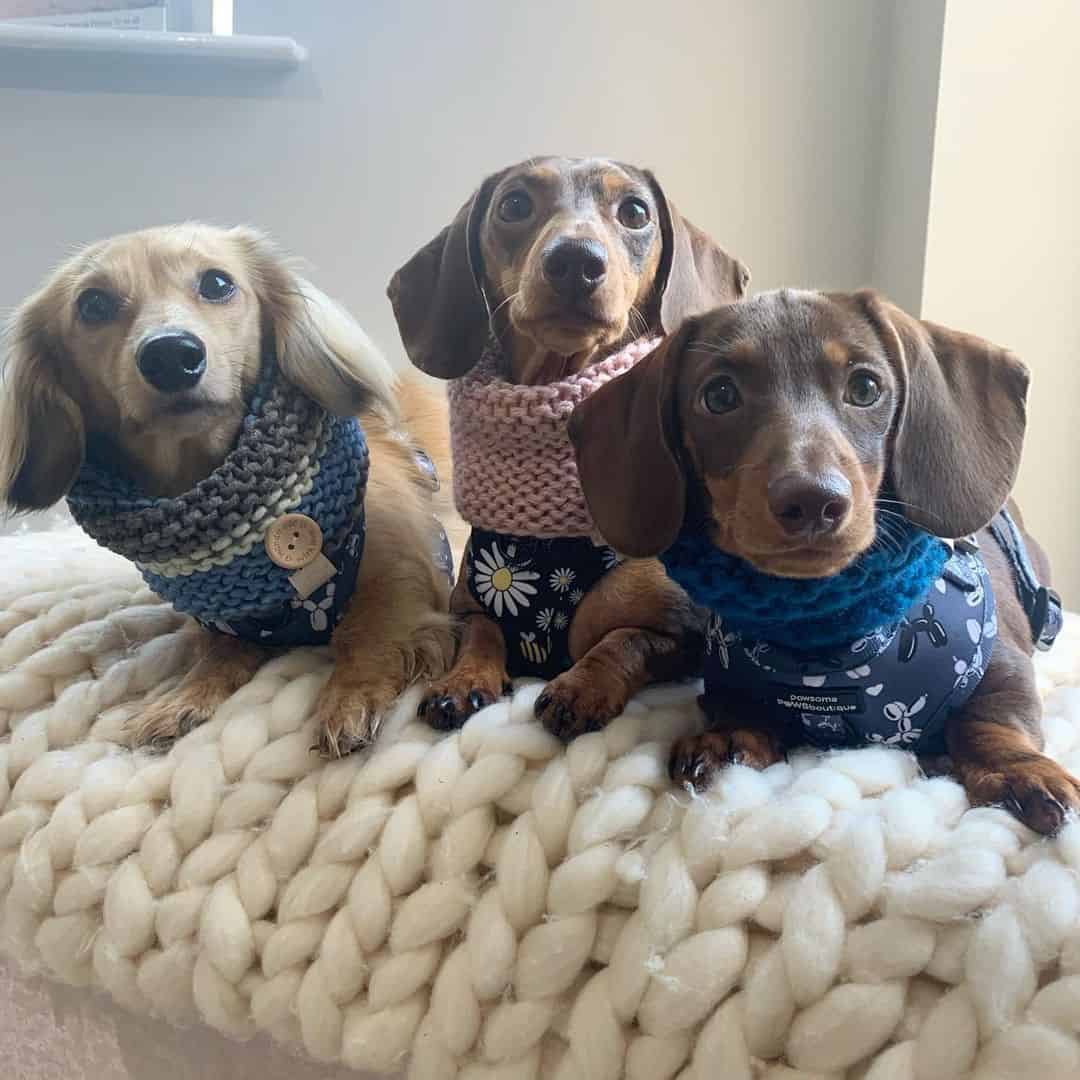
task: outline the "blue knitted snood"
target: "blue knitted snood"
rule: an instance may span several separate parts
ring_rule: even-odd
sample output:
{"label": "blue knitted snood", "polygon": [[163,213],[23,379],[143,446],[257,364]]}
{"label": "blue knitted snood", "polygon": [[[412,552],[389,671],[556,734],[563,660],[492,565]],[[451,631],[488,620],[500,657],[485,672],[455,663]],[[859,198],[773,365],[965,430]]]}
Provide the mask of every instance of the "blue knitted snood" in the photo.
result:
{"label": "blue knitted snood", "polygon": [[[91,462],[84,465],[67,499],[75,520],[100,544],[134,561],[149,586],[177,609],[219,629],[275,644],[297,643],[284,632],[284,619],[297,611],[306,618],[306,643],[326,640],[334,622],[309,601],[312,613],[305,612],[286,571],[272,562],[263,544],[271,524],[287,513],[303,514],[317,522],[323,533],[323,551],[339,570],[338,584],[327,587],[335,610],[342,608],[353,588],[364,536],[364,495],[368,473],[368,448],[358,420],[336,418],[278,374],[276,363],[267,358],[236,445],[217,469],[181,496],[148,498],[127,478]],[[251,620],[270,620],[255,628]]]}
{"label": "blue knitted snood", "polygon": [[674,545],[660,556],[669,574],[695,602],[722,616],[725,625],[757,638],[796,649],[821,649],[848,643],[880,627],[896,624],[915,601],[926,594],[950,555],[948,546],[931,534],[905,523],[901,530],[891,528],[887,537],[880,533],[875,543],[846,569],[828,578],[796,579],[765,575],[743,560],[717,550],[702,529],[684,529]]}

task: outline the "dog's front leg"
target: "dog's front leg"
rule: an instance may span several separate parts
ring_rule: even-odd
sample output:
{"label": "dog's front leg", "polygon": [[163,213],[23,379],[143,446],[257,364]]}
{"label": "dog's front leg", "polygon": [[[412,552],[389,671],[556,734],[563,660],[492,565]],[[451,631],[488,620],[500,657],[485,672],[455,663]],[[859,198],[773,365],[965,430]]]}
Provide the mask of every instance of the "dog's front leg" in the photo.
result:
{"label": "dog's front leg", "polygon": [[535,714],[548,730],[565,740],[602,727],[621,713],[632,696],[649,683],[679,679],[700,674],[705,615],[690,603],[684,592],[667,577],[658,561],[633,559],[612,569],[588,592],[577,609],[570,630],[569,648],[575,662],[571,668],[552,680],[536,701]]}
{"label": "dog's front leg", "polygon": [[467,587],[467,568],[463,558],[457,582],[450,598],[450,612],[460,621],[461,639],[453,666],[445,678],[434,684],[419,706],[418,715],[437,730],[451,730],[461,727],[472,714],[492,703],[510,690],[510,682],[506,667],[506,648],[503,633],[499,625],[486,615]]}
{"label": "dog's front leg", "polygon": [[177,686],[151,704],[132,720],[131,742],[138,746],[147,745],[162,749],[211,718],[216,709],[237,690],[248,682],[270,654],[269,650],[235,637],[194,626],[191,632],[200,635],[200,653],[194,665]]}
{"label": "dog's front leg", "polygon": [[423,532],[404,515],[382,515],[378,527],[369,528],[355,593],[331,640],[335,663],[330,679],[322,689],[315,705],[317,746],[325,756],[338,757],[369,745],[375,738],[383,714],[409,685],[418,680],[438,678],[445,672],[453,653],[454,637],[447,605],[448,586],[442,572],[431,562],[429,541],[416,542]]}
{"label": "dog's front leg", "polygon": [[1041,709],[1030,656],[1000,636],[984,678],[966,706],[947,721],[946,745],[955,770],[973,804],[1005,806],[1032,830],[1047,835],[1057,832],[1064,823],[1066,814],[1080,810],[1080,781],[1041,752]]}
{"label": "dog's front leg", "polygon": [[698,699],[705,716],[706,732],[681,738],[673,744],[669,761],[669,774],[674,784],[701,792],[708,788],[722,769],[729,765],[738,764],[761,770],[783,760],[786,756],[788,739],[782,727],[770,724],[761,716],[761,726],[750,726],[746,717],[753,717],[761,710],[744,701],[719,702],[703,697]]}
{"label": "dog's front leg", "polygon": [[600,729],[621,713],[632,696],[649,683],[679,678],[685,674],[679,642],[670,635],[640,628],[619,628],[610,631],[568,670],[551,681],[536,701],[535,712],[546,728],[564,741],[587,732]]}

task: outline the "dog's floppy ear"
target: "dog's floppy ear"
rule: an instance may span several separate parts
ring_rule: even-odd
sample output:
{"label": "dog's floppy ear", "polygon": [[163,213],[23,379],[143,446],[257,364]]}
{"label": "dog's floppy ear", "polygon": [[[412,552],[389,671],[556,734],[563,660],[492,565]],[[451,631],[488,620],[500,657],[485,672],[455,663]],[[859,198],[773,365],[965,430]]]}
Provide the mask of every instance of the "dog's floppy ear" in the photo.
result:
{"label": "dog's floppy ear", "polygon": [[909,520],[940,536],[954,538],[970,534],[985,526],[1005,503],[1017,477],[1026,423],[1026,398],[1029,380],[1028,368],[1013,354],[982,339],[913,318],[870,290],[855,297],[880,338],[902,382],[902,400],[894,426],[890,480]]}
{"label": "dog's floppy ear", "polygon": [[61,499],[73,484],[85,457],[85,431],[82,413],[76,402],[58,383],[60,345],[52,329],[55,301],[48,285],[17,310],[0,346],[0,503],[20,512],[47,508]]}
{"label": "dog's floppy ear", "polygon": [[494,188],[507,170],[502,170],[486,178],[474,194],[458,212],[452,222],[394,273],[387,290],[405,349],[412,364],[431,375],[448,380],[462,376],[477,363],[490,335],[490,316],[484,289],[482,258],[479,247],[479,230]]}
{"label": "dog's floppy ear", "polygon": [[603,386],[573,409],[568,430],[575,451],[580,481],[591,516],[602,538],[619,552],[634,557],[653,557],[672,545],[683,523],[686,507],[686,480],[679,458],[675,389],[682,351],[697,325],[688,320],[676,334],[669,337],[630,371]]}
{"label": "dog's floppy ear", "polygon": [[751,278],[750,271],[742,262],[726,253],[706,234],[681,216],[651,172],[645,172],[658,207],[663,246],[657,277],[660,327],[667,333],[675,332],[684,319],[744,298]]}
{"label": "dog's floppy ear", "polygon": [[330,412],[339,416],[349,416],[375,404],[391,414],[395,411],[394,374],[390,364],[349,314],[339,305],[298,274],[291,263],[271,240],[251,228],[239,227],[232,230],[232,236],[244,256],[262,312],[263,334],[272,338],[280,370],[287,379]]}

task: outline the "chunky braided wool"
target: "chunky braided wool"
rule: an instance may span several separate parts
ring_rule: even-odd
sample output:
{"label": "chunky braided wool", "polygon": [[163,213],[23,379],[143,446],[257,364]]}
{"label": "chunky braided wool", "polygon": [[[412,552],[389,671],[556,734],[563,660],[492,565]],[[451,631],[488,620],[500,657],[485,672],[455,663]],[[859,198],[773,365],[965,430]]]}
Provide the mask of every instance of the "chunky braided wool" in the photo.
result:
{"label": "chunky braided wool", "polygon": [[136,562],[151,588],[181,611],[207,622],[240,619],[278,609],[296,598],[288,572],[273,564],[264,548],[265,535],[275,520],[287,513],[300,512],[320,523],[327,548],[336,548],[362,519],[368,464],[366,440],[356,418],[337,419],[277,374],[276,364],[268,358],[236,445],[219,467],[182,496],[154,499],[141,494],[127,479],[90,463],[84,466],[67,500],[75,520],[102,545]]}
{"label": "chunky braided wool", "polygon": [[798,649],[826,648],[848,643],[880,627],[894,625],[919,597],[924,597],[951,554],[948,546],[931,534],[907,524],[893,527],[886,540],[879,542],[841,572],[826,578],[798,579],[777,577],[760,572],[747,562],[718,550],[702,531],[685,530],[661,558],[669,575],[699,604],[724,617],[724,624],[762,639]]}
{"label": "chunky braided wool", "polygon": [[489,531],[543,538],[591,536],[595,530],[579,483],[575,458],[567,432],[568,418],[576,405],[612,379],[628,371],[657,346],[659,339],[642,339],[576,374],[554,383],[530,387],[509,382],[500,375],[497,351],[489,350],[474,369],[463,378],[452,381],[449,388],[450,423],[456,505],[461,516],[473,526]]}
{"label": "chunky braided wool", "polygon": [[[665,774],[669,740],[696,724],[695,686],[650,689],[606,729],[563,747],[531,719],[537,684],[475,715],[462,731],[443,737],[412,719],[420,687],[400,701],[373,756],[326,763],[312,753],[311,707],[330,666],[324,651],[299,650],[271,662],[209,722],[161,757],[122,750],[114,742],[126,718],[186,669],[184,621],[143,587],[133,569],[74,533],[0,541],[0,948],[34,971],[106,992],[129,1009],[156,1013],[178,1024],[199,1020],[240,1039],[263,1030],[319,1060],[425,1080],[492,1078],[515,1080],[797,1080],[994,1080],[1080,1076],[1080,822],[1045,842],[998,809],[971,810],[954,781],[921,778],[909,754],[877,748],[824,755],[806,752],[761,774],[735,766],[705,799],[671,791]],[[1080,772],[1080,622],[1070,617],[1057,650],[1038,658],[1049,754]]]}

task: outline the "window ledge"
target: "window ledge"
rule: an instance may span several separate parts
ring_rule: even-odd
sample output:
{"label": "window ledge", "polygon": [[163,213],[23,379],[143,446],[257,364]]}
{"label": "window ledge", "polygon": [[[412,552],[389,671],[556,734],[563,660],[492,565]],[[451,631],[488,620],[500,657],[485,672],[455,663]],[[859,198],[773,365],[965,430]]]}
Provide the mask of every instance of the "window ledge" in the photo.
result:
{"label": "window ledge", "polygon": [[249,35],[217,35],[188,33],[35,26],[0,23],[0,56],[16,54],[42,56],[47,54],[118,59],[195,61],[233,68],[286,71],[298,68],[307,58],[307,51],[291,38]]}

